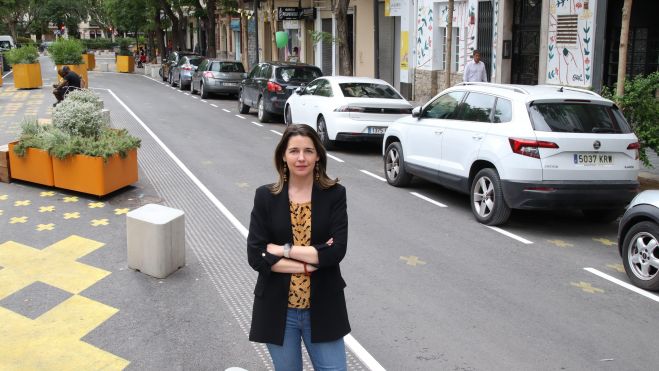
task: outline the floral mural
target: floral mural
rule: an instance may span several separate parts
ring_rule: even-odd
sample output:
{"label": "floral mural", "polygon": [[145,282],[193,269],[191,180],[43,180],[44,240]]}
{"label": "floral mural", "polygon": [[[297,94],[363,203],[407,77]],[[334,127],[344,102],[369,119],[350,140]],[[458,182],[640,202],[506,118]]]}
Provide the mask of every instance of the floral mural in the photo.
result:
{"label": "floral mural", "polygon": [[417,12],[416,27],[417,27],[416,34],[417,34],[416,41],[416,55],[417,59],[416,64],[418,68],[429,69],[430,66],[426,66],[432,59],[432,45],[433,15],[432,2],[428,1],[419,1]]}
{"label": "floral mural", "polygon": [[492,52],[491,73],[491,77],[490,82],[494,82],[496,74],[496,66],[497,54],[496,54],[498,42],[498,27],[499,5],[499,0],[493,0],[493,13],[494,11],[493,20],[493,39]]}
{"label": "floral mural", "polygon": [[[547,59],[547,83],[590,88],[592,84],[592,72],[593,56],[591,52],[593,48],[594,20],[596,1],[588,0],[553,0],[550,5]],[[558,25],[562,22],[560,33]]]}

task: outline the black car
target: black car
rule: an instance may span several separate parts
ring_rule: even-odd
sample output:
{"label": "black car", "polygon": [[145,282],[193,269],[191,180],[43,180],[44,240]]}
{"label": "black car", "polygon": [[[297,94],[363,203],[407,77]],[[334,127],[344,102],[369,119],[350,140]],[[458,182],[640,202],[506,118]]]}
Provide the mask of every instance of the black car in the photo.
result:
{"label": "black car", "polygon": [[162,76],[163,81],[167,81],[171,84],[173,76],[172,72],[175,66],[176,68],[182,56],[196,56],[199,54],[189,51],[174,51],[170,52],[167,58],[162,65],[161,78]]}
{"label": "black car", "polygon": [[307,84],[318,77],[322,76],[322,71],[317,66],[299,63],[273,62],[263,62],[254,67],[246,79],[241,82],[238,105],[240,113],[248,113],[250,108],[256,105],[258,112],[258,117],[261,122],[267,122],[273,114],[283,116],[285,103],[289,96],[299,87]]}

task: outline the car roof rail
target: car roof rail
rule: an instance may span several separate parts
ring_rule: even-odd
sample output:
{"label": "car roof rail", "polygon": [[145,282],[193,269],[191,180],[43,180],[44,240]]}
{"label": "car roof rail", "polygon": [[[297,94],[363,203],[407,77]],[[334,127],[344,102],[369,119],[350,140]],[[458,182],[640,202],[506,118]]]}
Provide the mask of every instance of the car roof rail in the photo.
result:
{"label": "car roof rail", "polygon": [[565,86],[547,84],[543,84],[541,85],[537,85],[538,87],[553,88],[560,92],[567,90],[570,91],[579,92],[591,95],[593,95],[597,97],[601,97],[601,95],[597,94],[597,93],[590,90]]}
{"label": "car roof rail", "polygon": [[468,86],[472,85],[477,86],[488,86],[505,89],[514,91],[515,92],[528,95],[530,93],[525,89],[518,86],[517,86],[502,84],[483,82],[462,82],[455,85],[458,86]]}

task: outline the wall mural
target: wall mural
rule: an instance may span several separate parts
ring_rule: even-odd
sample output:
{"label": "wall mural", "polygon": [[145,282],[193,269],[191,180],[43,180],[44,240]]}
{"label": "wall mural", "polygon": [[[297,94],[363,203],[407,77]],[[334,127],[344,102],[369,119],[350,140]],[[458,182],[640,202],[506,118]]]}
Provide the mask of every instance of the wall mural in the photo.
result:
{"label": "wall mural", "polygon": [[432,1],[419,0],[418,5],[416,19],[416,67],[422,69],[431,69],[430,63],[432,60],[432,41],[433,19]]}
{"label": "wall mural", "polygon": [[497,51],[498,39],[498,26],[499,4],[499,0],[493,0],[493,37],[492,52],[491,75],[490,82],[495,82],[496,70]]}
{"label": "wall mural", "polygon": [[[596,2],[587,0],[553,0],[550,5],[547,60],[547,83],[584,87],[588,88],[592,86],[592,73],[593,57],[591,53],[593,48],[594,21]],[[559,31],[559,22],[561,26]]]}

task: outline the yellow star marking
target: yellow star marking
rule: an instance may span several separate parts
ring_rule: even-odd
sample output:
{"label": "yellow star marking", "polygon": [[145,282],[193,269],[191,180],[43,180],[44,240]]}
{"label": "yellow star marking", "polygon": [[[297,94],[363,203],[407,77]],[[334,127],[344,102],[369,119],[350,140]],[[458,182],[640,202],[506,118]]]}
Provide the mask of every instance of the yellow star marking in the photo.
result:
{"label": "yellow star marking", "polygon": [[0,321],[3,325],[0,329],[0,358],[5,365],[12,365],[18,369],[43,369],[41,368],[80,370],[87,369],[122,370],[128,366],[130,362],[122,358],[84,342],[80,339],[118,312],[118,309],[78,295],[74,295],[34,320],[23,316],[4,308],[0,307]]}
{"label": "yellow star marking", "polygon": [[55,210],[55,206],[43,206],[39,208],[39,212],[42,213],[47,212],[51,212]]}
{"label": "yellow star marking", "polygon": [[64,197],[63,202],[67,203],[76,202],[78,201],[78,197],[76,196],[72,196],[68,197]]}
{"label": "yellow star marking", "polygon": [[418,265],[423,265],[427,263],[423,261],[421,261],[418,257],[414,256],[411,256],[407,257],[401,256],[400,258],[401,260],[405,260],[407,265],[415,266]]}
{"label": "yellow star marking", "polygon": [[0,195],[0,200],[6,200],[8,199],[8,195],[4,194],[5,195]]}
{"label": "yellow star marking", "polygon": [[80,218],[80,213],[78,212],[73,212],[71,213],[64,213],[63,217],[68,220],[69,219],[76,219]]}
{"label": "yellow star marking", "polygon": [[240,188],[245,188],[249,187],[249,183],[243,182],[239,182],[241,183],[236,183],[236,185]]}
{"label": "yellow star marking", "polygon": [[608,247],[611,246],[616,246],[617,244],[617,243],[608,239],[604,238],[593,238],[592,240],[600,243]]}
{"label": "yellow star marking", "polygon": [[607,267],[622,273],[624,272],[624,266],[621,264],[607,264],[606,267]]}
{"label": "yellow star marking", "polygon": [[119,215],[126,214],[131,210],[128,208],[116,208],[118,209],[114,209],[114,211],[115,215]]}
{"label": "yellow star marking", "polygon": [[102,202],[90,202],[89,204],[88,202],[88,207],[91,208],[102,208],[106,205]]}
{"label": "yellow star marking", "polygon": [[47,224],[39,224],[36,229],[38,231],[42,231],[46,230],[50,231],[54,229],[55,228],[55,224],[51,223]]}
{"label": "yellow star marking", "polygon": [[95,219],[90,222],[90,224],[94,227],[101,226],[105,226],[109,224],[108,219]]}
{"label": "yellow star marking", "polygon": [[46,192],[41,192],[40,195],[42,197],[51,197],[55,195],[56,193],[52,191],[44,191]]}
{"label": "yellow star marking", "polygon": [[573,282],[569,283],[573,286],[581,289],[582,291],[590,293],[602,293],[605,291],[604,290],[597,288],[594,287],[589,283],[581,281],[582,282],[577,283]]}
{"label": "yellow star marking", "polygon": [[0,210],[0,216],[2,216],[4,212],[3,210]]}
{"label": "yellow star marking", "polygon": [[27,206],[31,205],[31,201],[29,200],[23,200],[21,201],[15,201],[14,206]]}
{"label": "yellow star marking", "polygon": [[573,247],[574,245],[565,241],[561,240],[546,240],[550,243],[562,248]]}
{"label": "yellow star marking", "polygon": [[9,223],[12,224],[21,223],[25,223],[28,221],[28,217],[27,216],[24,216],[20,217],[13,217],[11,218]]}

